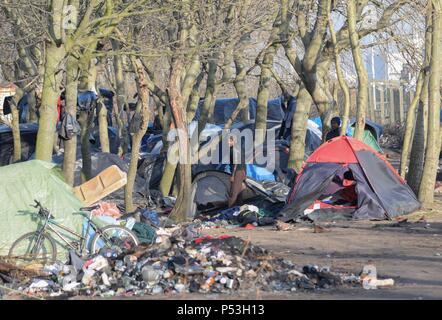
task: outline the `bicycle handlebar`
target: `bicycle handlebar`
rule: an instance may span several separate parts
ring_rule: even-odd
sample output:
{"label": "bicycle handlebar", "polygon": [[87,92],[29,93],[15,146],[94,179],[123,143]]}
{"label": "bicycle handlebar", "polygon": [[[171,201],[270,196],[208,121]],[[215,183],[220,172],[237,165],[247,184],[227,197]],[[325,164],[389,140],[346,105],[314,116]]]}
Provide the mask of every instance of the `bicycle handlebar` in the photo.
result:
{"label": "bicycle handlebar", "polygon": [[30,205],[35,208],[39,208],[38,214],[46,218],[47,217],[55,219],[55,216],[51,213],[50,212],[47,208],[44,208],[38,200],[34,199],[35,205]]}
{"label": "bicycle handlebar", "polygon": [[94,206],[84,207],[80,208],[80,211],[92,211],[97,209],[100,208],[100,205],[92,205]]}
{"label": "bicycle handlebar", "polygon": [[37,208],[41,208],[42,207],[40,202],[38,200],[34,199],[35,205],[33,205],[31,204],[32,207]]}

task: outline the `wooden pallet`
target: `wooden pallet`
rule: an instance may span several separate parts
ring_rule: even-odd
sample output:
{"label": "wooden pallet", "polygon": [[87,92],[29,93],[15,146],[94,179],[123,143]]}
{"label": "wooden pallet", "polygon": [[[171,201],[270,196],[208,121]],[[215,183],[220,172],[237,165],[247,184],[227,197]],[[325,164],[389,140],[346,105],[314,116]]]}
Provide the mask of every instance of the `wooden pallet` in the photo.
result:
{"label": "wooden pallet", "polygon": [[112,165],[103,171],[95,177],[78,186],[74,188],[74,193],[87,207],[93,204],[126,185],[127,181],[127,177],[126,173],[120,170],[117,165]]}

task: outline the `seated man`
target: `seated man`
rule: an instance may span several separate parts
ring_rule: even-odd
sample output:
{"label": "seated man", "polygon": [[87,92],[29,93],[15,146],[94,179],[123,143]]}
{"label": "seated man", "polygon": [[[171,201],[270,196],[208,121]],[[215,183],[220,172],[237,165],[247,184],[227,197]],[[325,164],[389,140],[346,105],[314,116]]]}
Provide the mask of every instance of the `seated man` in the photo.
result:
{"label": "seated man", "polygon": [[344,188],[340,193],[341,197],[353,205],[356,205],[357,203],[356,182],[351,171],[348,171],[344,173],[344,178],[341,184],[345,187]]}
{"label": "seated man", "polygon": [[232,175],[231,180],[230,195],[229,193],[228,208],[232,207],[241,201],[241,193],[245,188],[244,183],[246,179],[246,166],[244,156],[241,154],[237,154],[241,162],[235,165],[234,160],[235,147],[234,149],[235,142],[234,138],[230,136],[229,140],[230,154],[230,163]]}
{"label": "seated man", "polygon": [[342,178],[338,175],[333,178],[332,182],[325,192],[321,200],[327,203],[335,205],[357,205],[356,182],[351,171],[348,171],[343,174]]}

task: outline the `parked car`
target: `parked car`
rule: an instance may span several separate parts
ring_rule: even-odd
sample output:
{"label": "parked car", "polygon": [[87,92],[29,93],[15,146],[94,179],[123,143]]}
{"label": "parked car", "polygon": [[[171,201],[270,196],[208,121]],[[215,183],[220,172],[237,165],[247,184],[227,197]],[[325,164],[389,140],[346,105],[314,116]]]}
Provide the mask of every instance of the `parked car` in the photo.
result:
{"label": "parked car", "polygon": [[[21,123],[20,126],[21,148],[21,160],[24,161],[30,159],[35,150],[38,128],[38,124],[32,123]],[[4,125],[0,125],[0,166],[7,165],[13,163],[13,158],[14,146],[12,130],[9,126]]]}

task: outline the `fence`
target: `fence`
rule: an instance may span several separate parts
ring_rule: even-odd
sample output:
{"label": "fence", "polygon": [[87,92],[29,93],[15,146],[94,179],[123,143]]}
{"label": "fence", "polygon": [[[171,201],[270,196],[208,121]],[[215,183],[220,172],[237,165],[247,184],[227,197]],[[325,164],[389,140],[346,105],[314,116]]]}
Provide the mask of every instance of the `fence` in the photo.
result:
{"label": "fence", "polygon": [[[372,81],[369,85],[369,101],[366,115],[368,119],[384,125],[388,124],[405,123],[408,108],[413,98],[414,92],[406,90],[405,83],[398,81]],[[354,116],[356,114],[355,105],[356,107],[357,89],[353,88],[351,90],[351,111]]]}

